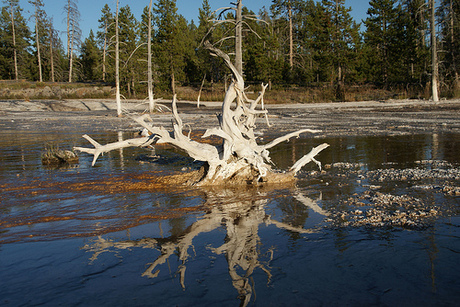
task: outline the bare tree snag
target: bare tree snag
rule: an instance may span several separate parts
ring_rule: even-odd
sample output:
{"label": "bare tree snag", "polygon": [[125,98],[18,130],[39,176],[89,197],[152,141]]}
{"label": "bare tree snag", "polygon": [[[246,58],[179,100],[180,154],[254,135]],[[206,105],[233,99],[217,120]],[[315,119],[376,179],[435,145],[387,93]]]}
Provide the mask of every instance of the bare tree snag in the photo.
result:
{"label": "bare tree snag", "polygon": [[199,92],[197,100],[197,108],[201,107],[200,106],[200,101],[202,90],[203,89],[206,78],[206,74],[205,74],[202,80],[202,81]]}
{"label": "bare tree snag", "polygon": [[15,80],[18,80],[18,65],[17,54],[16,35],[15,27],[14,10],[15,8],[18,3],[18,1],[9,1],[10,8],[10,12],[12,31],[13,51],[13,55],[15,74]]}
{"label": "bare tree snag", "polygon": [[39,74],[39,82],[43,82],[42,69],[42,64],[40,48],[40,41],[39,30],[40,24],[42,21],[40,18],[40,11],[43,4],[42,2],[38,0],[33,0],[35,1],[30,1],[31,4],[35,6],[35,11],[34,15],[35,23],[35,35],[37,55],[38,66]]}
{"label": "bare tree snag", "polygon": [[154,1],[150,0],[149,6],[148,21],[148,90],[149,108],[149,112],[152,113],[154,112],[155,104],[155,102],[153,98],[153,88],[152,67],[152,53],[151,48],[152,26],[152,6],[153,2]]}
{"label": "bare tree snag", "polygon": [[431,39],[432,67],[432,99],[435,103],[439,101],[438,92],[438,70],[437,47],[436,30],[435,19],[435,0],[430,0],[431,11],[430,22]]}
{"label": "bare tree snag", "polygon": [[116,36],[115,65],[115,70],[116,94],[117,114],[119,117],[122,115],[121,102],[120,85],[119,66],[119,13],[119,0],[117,0],[116,11],[116,18],[115,22],[116,32],[115,36]]}
{"label": "bare tree snag", "polygon": [[233,73],[234,79],[227,91],[222,104],[221,114],[218,115],[219,127],[207,130],[202,137],[216,136],[222,139],[221,144],[215,145],[198,142],[185,135],[183,129],[184,125],[177,111],[176,96],[174,96],[172,103],[173,129],[171,133],[163,127],[155,127],[151,124],[152,118],[147,114],[133,119],[143,127],[148,136],[105,145],[101,145],[86,135],[82,136],[92,143],[96,149],[76,147],[77,150],[89,153],[94,155],[93,165],[101,153],[120,148],[132,146],[148,146],[159,143],[167,143],[184,151],[193,159],[205,162],[205,166],[197,175],[195,179],[186,181],[190,184],[208,185],[229,184],[239,184],[244,183],[255,184],[260,182],[277,183],[295,180],[295,176],[304,165],[311,162],[321,165],[314,157],[330,145],[325,143],[313,148],[311,152],[295,163],[287,173],[281,173],[272,170],[268,149],[293,137],[297,137],[302,133],[315,133],[320,131],[309,129],[299,130],[278,138],[265,145],[258,145],[254,131],[256,119],[262,116],[266,116],[268,112],[263,105],[263,96],[267,86],[262,84],[262,90],[257,100],[250,100],[244,93],[244,81],[242,76],[231,62],[229,56],[218,49],[213,47],[208,43],[204,44],[213,54],[222,58]]}
{"label": "bare tree snag", "polygon": [[77,45],[81,38],[81,29],[79,28],[79,24],[80,14],[78,10],[77,0],[67,0],[67,4],[66,4],[64,9],[67,15],[67,48],[69,64],[69,72],[68,81],[69,83],[73,81],[74,52],[75,48],[77,48]]}

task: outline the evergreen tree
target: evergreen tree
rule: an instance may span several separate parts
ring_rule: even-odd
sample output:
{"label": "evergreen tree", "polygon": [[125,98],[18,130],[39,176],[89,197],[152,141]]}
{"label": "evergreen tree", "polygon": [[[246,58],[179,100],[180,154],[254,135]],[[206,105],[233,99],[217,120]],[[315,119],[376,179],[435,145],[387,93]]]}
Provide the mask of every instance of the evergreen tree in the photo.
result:
{"label": "evergreen tree", "polygon": [[114,81],[114,69],[113,56],[110,59],[109,54],[110,51],[113,55],[114,45],[113,42],[113,38],[115,34],[115,29],[114,18],[109,6],[106,3],[102,10],[102,17],[98,20],[99,24],[99,30],[96,35],[99,47],[102,51],[101,55],[102,57],[101,61],[102,63],[102,81]]}
{"label": "evergreen tree", "polygon": [[442,43],[443,52],[441,54],[440,65],[440,75],[444,76],[446,84],[452,84],[453,96],[460,87],[460,76],[459,78],[460,70],[460,2],[453,0],[441,0],[438,10],[438,23],[441,28],[439,41]]}
{"label": "evergreen tree", "polygon": [[288,48],[289,66],[292,71],[294,64],[294,45],[295,41],[294,34],[295,36],[294,21],[293,22],[294,16],[298,11],[296,10],[302,5],[302,1],[292,0],[272,0],[273,3],[270,8],[275,18],[279,20],[282,19],[287,26],[286,26],[288,34],[287,35]]}
{"label": "evergreen tree", "polygon": [[324,41],[325,45],[321,56],[327,67],[329,67],[330,81],[336,81],[336,99],[342,101],[345,99],[343,90],[345,75],[353,73],[356,63],[356,51],[359,47],[360,42],[359,25],[354,21],[350,15],[351,8],[345,8],[345,0],[323,0],[322,5],[324,6],[327,18],[323,30],[327,40]]}
{"label": "evergreen tree", "polygon": [[81,41],[81,30],[79,26],[80,14],[78,9],[77,0],[67,0],[64,9],[67,17],[67,49],[69,64],[69,76],[68,81],[71,82],[73,81],[74,52],[78,47]]}
{"label": "evergreen tree", "polygon": [[30,32],[22,13],[22,9],[18,4],[18,0],[9,0],[3,2],[7,5],[1,9],[0,24],[0,79],[9,79],[30,78],[28,67],[30,60],[31,62],[30,47]]}
{"label": "evergreen tree", "polygon": [[100,70],[100,60],[101,62],[100,50],[98,49],[94,34],[91,29],[89,35],[83,42],[81,48],[81,63],[83,79],[86,81],[100,80],[102,76],[102,72]]}
{"label": "evergreen tree", "polygon": [[121,86],[128,95],[135,96],[136,92],[136,86],[140,78],[139,71],[145,71],[145,68],[139,68],[139,64],[138,59],[141,55],[135,51],[137,51],[138,41],[139,35],[138,31],[139,27],[138,22],[132,13],[131,8],[127,5],[119,9],[119,29],[120,51],[120,63],[121,61],[120,78]]}
{"label": "evergreen tree", "polygon": [[387,87],[390,79],[390,71],[392,66],[400,64],[393,61],[397,60],[391,56],[392,48],[395,48],[395,44],[393,43],[396,32],[396,24],[398,16],[395,6],[396,4],[396,0],[370,0],[370,7],[367,12],[369,16],[364,23],[366,27],[365,38],[365,43],[368,51],[368,60],[372,68],[371,74],[375,79],[371,81],[380,82]]}
{"label": "evergreen tree", "polygon": [[176,0],[158,0],[153,10],[154,16],[154,22],[156,26],[156,31],[154,37],[155,58],[159,72],[159,77],[160,87],[164,89],[168,84],[174,95],[175,93],[176,78],[181,71],[182,73],[185,66],[185,57],[184,52],[186,47],[185,44],[190,40],[185,36],[188,34],[185,19],[177,14]]}
{"label": "evergreen tree", "polygon": [[17,54],[18,52],[16,43],[15,18],[15,13],[18,9],[18,1],[20,0],[10,0],[8,1],[4,1],[5,3],[9,5],[11,21],[11,36],[12,40],[13,56],[14,66],[15,76],[15,80],[18,80],[18,65]]}
{"label": "evergreen tree", "polygon": [[152,16],[153,0],[150,0],[148,7],[145,7],[143,13],[141,17],[140,30],[140,37],[141,41],[147,40],[147,48],[144,47],[141,49],[143,54],[147,56],[147,80],[148,86],[147,90],[148,92],[149,108],[149,112],[153,114],[155,107],[153,83],[153,75],[152,52],[152,43],[153,21]]}
{"label": "evergreen tree", "polygon": [[[198,48],[197,51],[197,61],[194,66],[195,66],[196,76],[194,81],[203,77],[206,76],[208,81],[218,80],[218,72],[220,69],[220,65],[221,61],[218,61],[216,58],[209,55],[209,51],[202,48]],[[212,20],[216,17],[211,10],[208,0],[203,0],[202,6],[199,10],[198,20],[199,22],[198,26],[196,30],[196,43],[201,47],[201,45],[204,40],[208,40],[212,44],[216,43],[215,42],[214,34],[212,30],[213,26]]]}
{"label": "evergreen tree", "polygon": [[47,56],[47,65],[49,73],[50,81],[53,82],[59,81],[62,82],[66,80],[65,72],[68,70],[65,52],[62,41],[60,38],[58,31],[55,30],[53,26],[52,20],[50,19],[48,29],[48,48],[49,52],[44,54],[48,55]]}
{"label": "evergreen tree", "polygon": [[44,24],[46,20],[46,14],[43,8],[44,4],[43,4],[42,0],[29,0],[29,3],[34,6],[34,14],[33,16],[35,24],[35,42],[36,54],[38,66],[38,80],[43,83],[42,55],[41,46],[40,42],[45,34],[43,30]]}
{"label": "evergreen tree", "polygon": [[[266,10],[260,12],[259,19],[247,19],[246,24],[252,31],[245,32],[243,39],[244,50],[243,55],[243,59],[245,66],[244,72],[247,81],[261,83],[259,82],[268,83],[277,82],[281,80],[284,57],[278,58],[275,55],[273,51],[279,49],[277,37],[274,36],[272,24],[269,14]],[[244,8],[242,13],[246,16],[254,15],[254,13]]]}
{"label": "evergreen tree", "polygon": [[396,25],[396,32],[393,37],[393,41],[398,43],[399,48],[395,50],[395,57],[402,60],[399,65],[395,65],[396,70],[397,80],[407,84],[411,83],[419,85],[427,82],[429,73],[427,71],[430,62],[428,45],[426,42],[426,36],[428,32],[428,25],[427,8],[425,0],[402,0],[401,6],[397,6],[398,14]]}
{"label": "evergreen tree", "polygon": [[[329,69],[323,69],[330,66],[329,60],[324,58],[324,54],[327,54],[330,47],[329,40],[330,42],[329,34],[327,30],[330,22],[330,17],[321,3],[310,0],[298,3],[293,17],[295,40],[297,44],[295,56],[295,69],[292,76],[295,81],[299,84],[307,84],[316,81],[329,81]],[[326,65],[323,63],[326,59]]]}

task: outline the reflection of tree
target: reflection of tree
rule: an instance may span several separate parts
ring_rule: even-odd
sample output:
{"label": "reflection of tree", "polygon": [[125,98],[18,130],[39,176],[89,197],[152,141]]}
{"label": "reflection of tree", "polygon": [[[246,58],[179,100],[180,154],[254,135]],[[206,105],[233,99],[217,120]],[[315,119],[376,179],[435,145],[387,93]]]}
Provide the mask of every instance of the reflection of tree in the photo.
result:
{"label": "reflection of tree", "polygon": [[[269,282],[271,278],[269,263],[273,257],[273,250],[269,250],[270,256],[268,262],[259,259],[261,240],[258,233],[260,224],[273,225],[279,228],[298,233],[311,233],[315,231],[273,220],[266,214],[265,207],[269,200],[269,194],[254,190],[246,191],[225,189],[215,190],[206,191],[206,204],[210,208],[201,219],[197,221],[187,228],[181,236],[173,235],[168,238],[148,238],[136,241],[130,240],[116,242],[99,237],[91,244],[83,247],[93,253],[91,261],[96,260],[100,254],[113,249],[125,249],[136,247],[159,249],[161,254],[142,274],[142,276],[153,278],[157,277],[160,271],[159,267],[167,261],[175,253],[181,262],[178,271],[181,286],[185,289],[185,272],[190,248],[194,249],[193,240],[199,235],[223,227],[227,232],[224,242],[221,246],[209,249],[217,255],[225,255],[228,265],[229,274],[232,280],[233,287],[238,291],[241,306],[246,306],[251,300],[253,286],[252,275],[255,269],[260,269],[266,273]],[[295,198],[306,206],[319,213],[325,213],[315,202],[297,192]]]}

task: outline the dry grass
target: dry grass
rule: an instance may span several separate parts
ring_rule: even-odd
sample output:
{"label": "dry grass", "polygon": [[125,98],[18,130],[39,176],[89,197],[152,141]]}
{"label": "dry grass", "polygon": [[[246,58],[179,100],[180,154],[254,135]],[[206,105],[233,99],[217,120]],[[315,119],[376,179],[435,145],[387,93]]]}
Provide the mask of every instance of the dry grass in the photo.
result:
{"label": "dry grass", "polygon": [[[264,98],[265,103],[287,104],[294,103],[324,103],[337,101],[335,86],[329,83],[324,83],[308,87],[286,86],[275,86],[271,89],[267,89]],[[395,86],[388,89],[382,89],[372,85],[345,85],[344,92],[345,101],[382,101],[392,99],[430,99],[431,93],[431,89],[429,85],[423,88],[419,86],[407,87],[409,86]],[[62,89],[74,89],[105,86],[103,84],[95,83],[67,83],[33,82],[22,80],[18,81],[0,81],[0,98],[5,99],[21,99],[15,91],[29,89],[42,89],[47,86],[52,87],[58,87]],[[223,101],[225,94],[225,87],[223,83],[215,83],[213,84],[206,84],[202,90],[200,100],[203,101]],[[59,97],[41,97],[40,94],[28,96],[29,99],[38,99],[42,98],[51,99],[87,99],[114,98],[110,92],[86,94],[81,97],[78,91],[72,91],[72,93],[68,93]],[[199,86],[177,86],[177,95],[180,100],[197,101],[200,91]],[[440,88],[440,97],[455,98],[460,97],[460,86],[445,86]],[[246,92],[249,98],[256,99],[261,88],[260,84],[256,83],[247,85]],[[172,99],[172,94],[170,91],[160,92],[156,91],[154,97],[162,97],[166,99]],[[143,99],[147,96],[146,91],[142,86],[136,92],[138,97],[129,97],[132,99]]]}

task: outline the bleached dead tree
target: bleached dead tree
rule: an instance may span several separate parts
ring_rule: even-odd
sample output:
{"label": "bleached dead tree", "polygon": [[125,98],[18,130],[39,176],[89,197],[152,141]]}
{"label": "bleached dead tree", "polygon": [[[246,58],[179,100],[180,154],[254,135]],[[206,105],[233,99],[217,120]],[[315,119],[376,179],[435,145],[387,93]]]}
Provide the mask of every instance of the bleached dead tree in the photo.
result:
{"label": "bleached dead tree", "polygon": [[155,105],[155,103],[153,97],[153,88],[152,67],[152,58],[151,60],[152,54],[151,48],[152,32],[152,8],[153,0],[150,0],[149,6],[148,21],[148,54],[148,87],[149,109],[149,113],[153,113]]}
{"label": "bleached dead tree", "polygon": [[[243,5],[242,0],[238,0],[234,3],[230,3],[235,6],[229,7],[224,7],[217,10],[212,14],[220,11],[218,20],[211,20],[214,25],[210,28],[208,33],[204,37],[202,43],[206,40],[209,33],[213,31],[216,27],[225,23],[230,23],[234,25],[234,35],[230,36],[224,37],[218,41],[215,45],[219,44],[225,40],[234,38],[235,42],[235,49],[234,53],[235,57],[234,61],[234,65],[239,74],[243,76],[243,25],[245,25],[249,30],[260,38],[258,34],[244,21],[246,19],[264,22],[266,21],[257,18],[257,16],[251,15],[243,15]],[[224,19],[220,20],[227,11],[235,11],[235,19]]]}
{"label": "bleached dead tree", "polygon": [[315,156],[330,145],[325,143],[313,148],[311,152],[296,162],[287,173],[280,173],[272,170],[271,163],[268,150],[280,143],[286,141],[303,133],[315,133],[320,131],[309,129],[302,129],[278,138],[267,144],[258,145],[254,131],[256,119],[264,115],[268,123],[268,112],[263,105],[263,98],[267,85],[262,85],[262,91],[256,100],[249,100],[243,91],[245,87],[243,77],[231,62],[228,55],[206,43],[205,45],[214,55],[222,58],[233,73],[234,79],[227,91],[222,106],[222,113],[218,115],[219,128],[208,129],[202,137],[216,136],[222,139],[222,143],[218,145],[197,142],[184,134],[182,120],[177,113],[176,97],[172,98],[173,127],[172,133],[162,127],[156,127],[151,124],[152,118],[147,114],[133,119],[141,125],[148,136],[105,145],[101,145],[86,135],[84,137],[92,143],[95,148],[88,148],[76,147],[74,149],[94,155],[93,165],[101,153],[120,148],[132,146],[148,146],[160,143],[167,143],[184,151],[193,159],[205,162],[205,166],[189,184],[211,185],[215,184],[234,183],[283,182],[293,180],[298,171],[309,162],[314,162],[321,167],[321,163],[315,160]]}
{"label": "bleached dead tree", "polygon": [[117,116],[118,114],[119,118],[122,115],[121,102],[120,86],[119,65],[119,12],[119,0],[117,0],[116,10],[115,23],[116,32],[115,37],[116,40],[115,45],[115,72],[116,92]]}
{"label": "bleached dead tree", "polygon": [[18,3],[19,0],[9,0],[4,2],[9,5],[10,9],[10,15],[12,31],[12,35],[13,53],[14,68],[15,74],[15,80],[18,80],[18,71],[17,48],[16,41],[15,20],[14,12],[17,9],[19,4]]}
{"label": "bleached dead tree", "polygon": [[431,10],[430,23],[431,41],[432,65],[432,98],[434,102],[439,102],[438,91],[438,69],[437,46],[436,32],[435,15],[435,0],[430,0],[430,6]]}
{"label": "bleached dead tree", "polygon": [[80,15],[77,4],[77,0],[67,0],[64,10],[67,15],[67,48],[69,64],[69,71],[68,82],[72,82],[73,75],[74,57],[74,51],[78,42],[80,41],[81,35],[81,30],[79,27],[79,23]]}
{"label": "bleached dead tree", "polygon": [[34,15],[35,23],[35,36],[36,42],[37,56],[39,75],[39,82],[43,82],[42,69],[42,64],[40,48],[40,34],[39,32],[40,24],[43,20],[42,16],[43,12],[42,8],[44,5],[42,1],[40,0],[30,0],[29,3],[33,5],[35,9]]}

